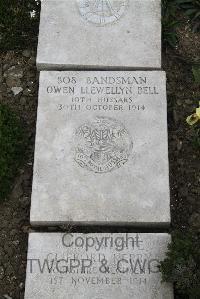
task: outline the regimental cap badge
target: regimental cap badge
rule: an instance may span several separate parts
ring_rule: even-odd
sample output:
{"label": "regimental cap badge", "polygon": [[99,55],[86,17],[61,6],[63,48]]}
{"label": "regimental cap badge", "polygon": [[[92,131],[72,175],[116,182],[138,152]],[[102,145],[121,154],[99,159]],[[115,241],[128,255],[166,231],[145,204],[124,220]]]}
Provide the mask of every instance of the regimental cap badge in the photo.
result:
{"label": "regimental cap badge", "polygon": [[101,26],[114,23],[120,19],[124,14],[128,6],[128,0],[77,0],[81,16],[87,21],[94,24]]}
{"label": "regimental cap badge", "polygon": [[112,118],[106,117],[96,117],[96,119],[90,122],[87,122],[78,127],[75,133],[75,160],[80,166],[96,173],[102,173],[109,172],[115,169],[119,168],[127,162],[133,146],[132,140],[128,132],[122,123]]}

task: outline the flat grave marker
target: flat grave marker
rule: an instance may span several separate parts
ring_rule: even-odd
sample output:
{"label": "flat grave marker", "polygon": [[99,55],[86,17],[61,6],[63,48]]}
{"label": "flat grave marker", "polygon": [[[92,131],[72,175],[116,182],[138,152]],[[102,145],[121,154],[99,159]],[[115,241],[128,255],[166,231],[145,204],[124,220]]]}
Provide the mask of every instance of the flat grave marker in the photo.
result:
{"label": "flat grave marker", "polygon": [[41,11],[39,41],[38,43],[37,66],[39,70],[62,70],[76,68],[80,69],[87,68],[101,69],[116,68],[141,68],[150,69],[161,68],[161,4],[160,0],[102,0],[98,1],[94,0],[46,0],[41,2],[42,7]]}
{"label": "flat grave marker", "polygon": [[107,233],[89,234],[39,233],[30,233],[29,238],[25,299],[109,299],[173,299],[173,288],[171,284],[161,283],[161,274],[158,268],[159,262],[164,259],[167,247],[171,237],[167,234],[147,234],[143,233],[137,234],[122,234],[124,233],[112,234]]}
{"label": "flat grave marker", "polygon": [[168,165],[167,122],[166,89],[166,82],[165,73],[157,71],[95,72],[67,71],[65,72],[41,72],[40,82],[36,140],[31,213],[31,224],[36,225],[50,225],[70,223],[77,224],[133,225],[140,226],[168,226],[170,222],[170,211]]}

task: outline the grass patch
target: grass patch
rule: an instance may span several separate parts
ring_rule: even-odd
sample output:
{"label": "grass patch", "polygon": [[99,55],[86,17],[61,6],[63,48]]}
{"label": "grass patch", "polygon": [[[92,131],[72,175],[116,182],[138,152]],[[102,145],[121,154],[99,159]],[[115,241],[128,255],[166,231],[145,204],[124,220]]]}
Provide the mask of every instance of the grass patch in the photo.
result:
{"label": "grass patch", "polygon": [[12,186],[12,182],[23,160],[27,143],[25,132],[23,128],[22,124],[18,117],[5,105],[0,105],[0,201],[5,200],[11,190]]}
{"label": "grass patch", "polygon": [[200,30],[200,0],[162,0],[162,30],[163,42],[164,44],[168,44],[174,48],[177,44],[177,40],[178,42],[177,36],[176,29],[180,22],[177,17],[180,12],[182,12],[190,20],[191,24],[192,27],[195,32],[199,32]]}
{"label": "grass patch", "polygon": [[192,71],[195,82],[195,83],[200,84],[200,65],[197,65],[192,67]]}
{"label": "grass patch", "polygon": [[191,21],[193,29],[193,30],[197,32],[200,31],[200,0],[175,0],[179,6],[179,8],[183,10],[186,15],[188,16]]}
{"label": "grass patch", "polygon": [[161,263],[160,269],[163,277],[163,281],[174,283],[178,292],[186,298],[193,299],[200,299],[200,283],[199,285],[200,277],[200,237],[197,233],[193,232],[189,232],[185,233],[176,232],[172,234],[172,243],[169,245],[166,259]]}
{"label": "grass patch", "polygon": [[168,44],[173,47],[175,47],[177,43],[178,40],[177,37],[176,29],[179,24],[179,21],[176,20],[176,16],[178,7],[176,1],[174,0],[162,0],[162,35],[163,43],[164,45]]}
{"label": "grass patch", "polygon": [[4,51],[9,50],[19,49],[23,49],[27,47],[33,46],[37,44],[37,39],[39,19],[40,1],[32,0],[0,0],[0,50]]}
{"label": "grass patch", "polygon": [[192,143],[194,147],[198,150],[200,150],[200,130],[199,126],[197,126],[193,128]]}

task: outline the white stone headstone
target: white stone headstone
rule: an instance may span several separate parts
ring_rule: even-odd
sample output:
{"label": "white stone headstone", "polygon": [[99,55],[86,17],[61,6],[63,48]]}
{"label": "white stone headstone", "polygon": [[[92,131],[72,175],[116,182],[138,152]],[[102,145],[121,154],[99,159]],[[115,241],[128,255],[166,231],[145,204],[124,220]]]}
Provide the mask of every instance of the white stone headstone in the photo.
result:
{"label": "white stone headstone", "polygon": [[158,268],[159,262],[165,258],[165,255],[170,238],[169,234],[148,234],[144,233],[138,234],[108,234],[74,234],[52,233],[31,233],[29,237],[25,299],[114,299],[173,299],[173,288],[171,284],[161,283],[161,274]]}
{"label": "white stone headstone", "polygon": [[41,72],[40,81],[34,171],[31,212],[31,224],[36,225],[48,225],[68,223],[83,224],[107,224],[147,226],[152,225],[160,226],[169,225],[170,221],[169,181],[168,176],[167,112],[166,103],[166,81],[164,72],[155,71],[97,72],[67,72]]}
{"label": "white stone headstone", "polygon": [[41,2],[42,5],[37,59],[37,65],[40,70],[54,69],[87,68],[137,68],[161,68],[161,9],[160,0],[66,0],[46,0]]}

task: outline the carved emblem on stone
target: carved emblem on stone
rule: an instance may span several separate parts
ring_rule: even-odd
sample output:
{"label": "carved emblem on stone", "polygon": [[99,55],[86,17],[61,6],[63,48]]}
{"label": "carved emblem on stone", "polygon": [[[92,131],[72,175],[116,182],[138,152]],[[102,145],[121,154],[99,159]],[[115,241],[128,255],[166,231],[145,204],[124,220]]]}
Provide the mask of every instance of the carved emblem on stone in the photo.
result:
{"label": "carved emblem on stone", "polygon": [[102,26],[113,23],[117,21],[122,17],[126,10],[128,5],[128,0],[77,0],[79,8],[80,13],[83,18],[89,22],[97,25]]}
{"label": "carved emblem on stone", "polygon": [[87,122],[83,124],[76,130],[75,135],[75,160],[80,166],[96,173],[102,173],[109,172],[115,169],[119,168],[127,162],[133,146],[131,137],[126,129],[122,123],[115,119],[107,117],[97,117],[93,121]]}

